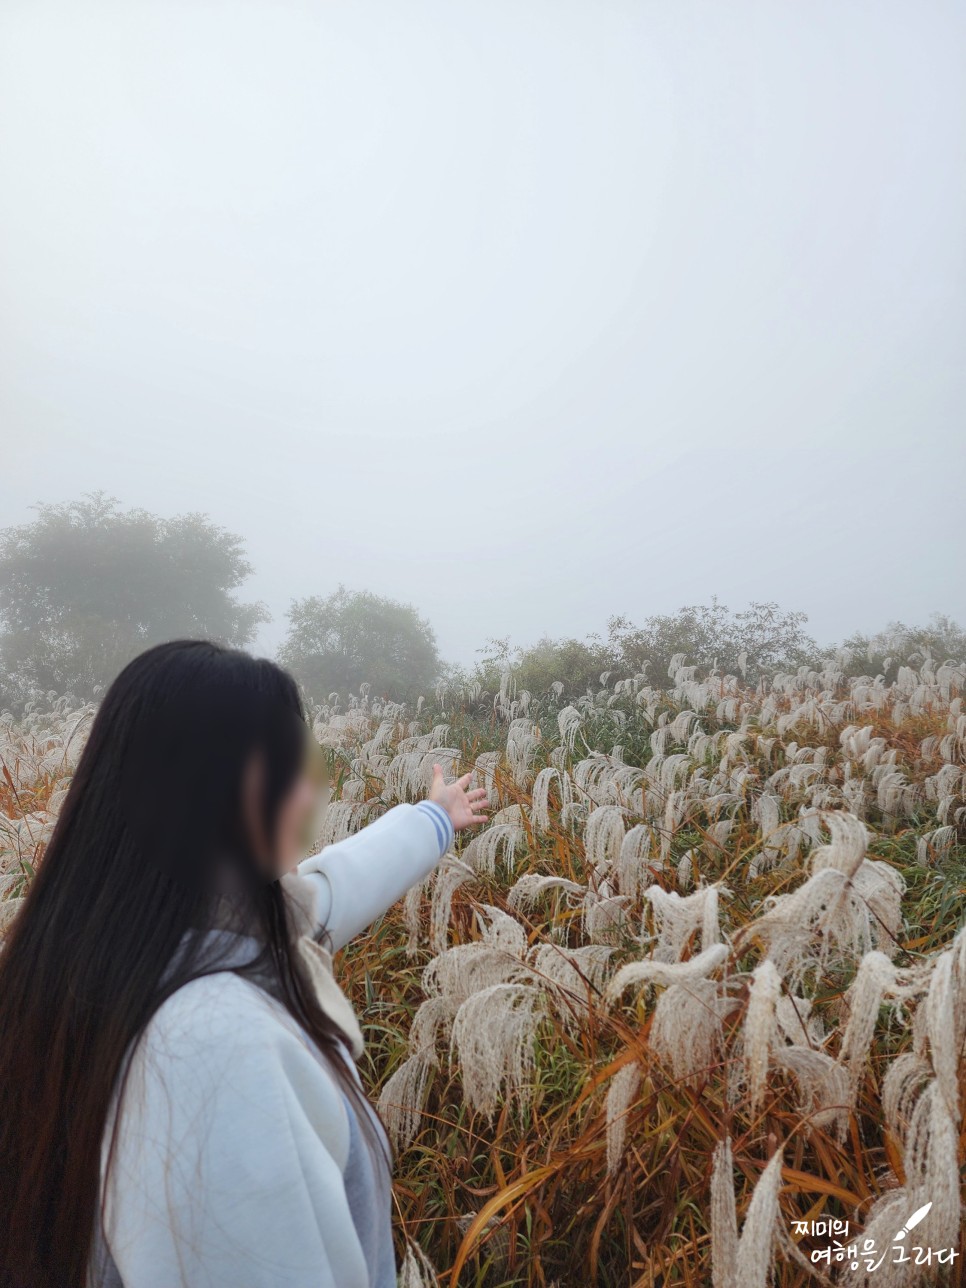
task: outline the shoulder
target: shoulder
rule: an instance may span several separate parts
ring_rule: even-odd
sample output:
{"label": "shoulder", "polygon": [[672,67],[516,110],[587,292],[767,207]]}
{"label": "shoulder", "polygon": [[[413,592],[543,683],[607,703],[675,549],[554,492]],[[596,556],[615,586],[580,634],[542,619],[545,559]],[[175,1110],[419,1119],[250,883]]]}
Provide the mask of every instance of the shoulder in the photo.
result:
{"label": "shoulder", "polygon": [[302,1056],[312,1065],[320,1065],[312,1043],[302,1028],[280,1003],[252,982],[230,971],[220,971],[188,981],[161,1004],[146,1026],[142,1038],[142,1047],[155,1058],[169,1057],[182,1062],[189,1056],[203,1057],[215,1065],[231,1066],[255,1061],[264,1068]]}
{"label": "shoulder", "polygon": [[219,971],[190,980],[179,988],[164,1001],[154,1014],[146,1027],[145,1036],[157,1039],[163,1036],[191,1037],[209,1045],[244,1043],[253,1028],[262,1035],[284,1025],[285,1010],[256,985],[231,971]]}
{"label": "shoulder", "polygon": [[[219,972],[190,981],[165,1000],[148,1023],[132,1056],[129,1090],[139,1104],[162,1098],[179,1119],[197,1111],[230,1119],[241,1114],[250,1125],[253,1113],[267,1122],[307,1121],[339,1157],[347,1146],[348,1120],[341,1089],[314,1044],[282,1005],[252,983],[230,972]],[[128,1096],[125,1092],[124,1113],[128,1112]]]}

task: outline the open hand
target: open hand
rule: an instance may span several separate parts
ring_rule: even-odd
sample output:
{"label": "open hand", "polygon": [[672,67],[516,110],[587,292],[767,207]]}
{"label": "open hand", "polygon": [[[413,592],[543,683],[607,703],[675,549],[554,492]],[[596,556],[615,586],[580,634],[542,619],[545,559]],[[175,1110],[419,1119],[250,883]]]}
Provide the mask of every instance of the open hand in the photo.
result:
{"label": "open hand", "polygon": [[486,822],[488,817],[486,813],[479,812],[487,807],[487,793],[485,787],[466,791],[473,773],[468,772],[451,784],[445,782],[442,767],[438,764],[434,764],[433,780],[427,798],[443,807],[448,815],[456,832],[471,825]]}

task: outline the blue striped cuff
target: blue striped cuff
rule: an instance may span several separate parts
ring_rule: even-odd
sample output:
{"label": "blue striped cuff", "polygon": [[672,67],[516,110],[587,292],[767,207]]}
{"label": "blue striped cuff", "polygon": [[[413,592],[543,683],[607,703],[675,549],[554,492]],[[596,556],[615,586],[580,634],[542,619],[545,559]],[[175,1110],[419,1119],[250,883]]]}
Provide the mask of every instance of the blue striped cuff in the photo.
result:
{"label": "blue striped cuff", "polygon": [[440,847],[440,858],[446,853],[454,842],[455,833],[452,823],[445,809],[436,802],[428,800],[422,800],[414,807],[428,814],[435,826]]}

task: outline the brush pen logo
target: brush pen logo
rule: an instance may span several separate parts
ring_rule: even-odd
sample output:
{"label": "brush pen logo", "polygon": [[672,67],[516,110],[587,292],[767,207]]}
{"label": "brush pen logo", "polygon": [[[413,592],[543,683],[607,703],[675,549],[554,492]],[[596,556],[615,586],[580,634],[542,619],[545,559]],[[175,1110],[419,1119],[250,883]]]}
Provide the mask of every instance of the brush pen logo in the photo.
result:
{"label": "brush pen logo", "polygon": [[917,1225],[922,1221],[932,1207],[932,1202],[930,1201],[916,1210],[894,1237],[893,1242],[895,1243],[903,1240],[908,1233]]}

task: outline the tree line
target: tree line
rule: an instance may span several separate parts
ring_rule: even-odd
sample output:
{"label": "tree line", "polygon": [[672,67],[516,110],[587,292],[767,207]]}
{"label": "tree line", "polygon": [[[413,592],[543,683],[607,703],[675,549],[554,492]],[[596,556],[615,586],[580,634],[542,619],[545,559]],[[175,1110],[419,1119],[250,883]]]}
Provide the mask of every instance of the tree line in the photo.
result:
{"label": "tree line", "polygon": [[[39,505],[34,521],[0,531],[0,709],[17,709],[50,693],[92,700],[131,657],[152,644],[177,637],[207,637],[240,647],[250,646],[269,614],[265,604],[242,602],[238,592],[253,571],[240,538],[197,513],[164,518],[141,509],[123,510],[116,499],[94,492],[75,502]],[[954,620],[937,614],[923,627],[894,622],[875,635],[857,633],[835,646],[822,647],[806,631],[806,614],[759,602],[735,613],[717,601],[634,623],[619,615],[609,619],[606,635],[562,639],[544,638],[529,647],[513,646],[509,639],[490,639],[470,670],[446,663],[440,656],[434,630],[412,605],[339,584],[334,591],[293,601],[288,611],[288,632],[278,654],[314,701],[346,697],[368,681],[370,693],[412,703],[440,683],[476,680],[492,691],[507,664],[514,667],[518,687],[543,694],[558,680],[569,697],[600,687],[603,674],[630,675],[646,669],[654,685],[664,684],[671,659],[678,655],[705,672],[711,667],[755,681],[763,674],[805,666],[819,669],[833,660],[849,674],[887,674],[913,657],[966,658],[966,633]]]}

